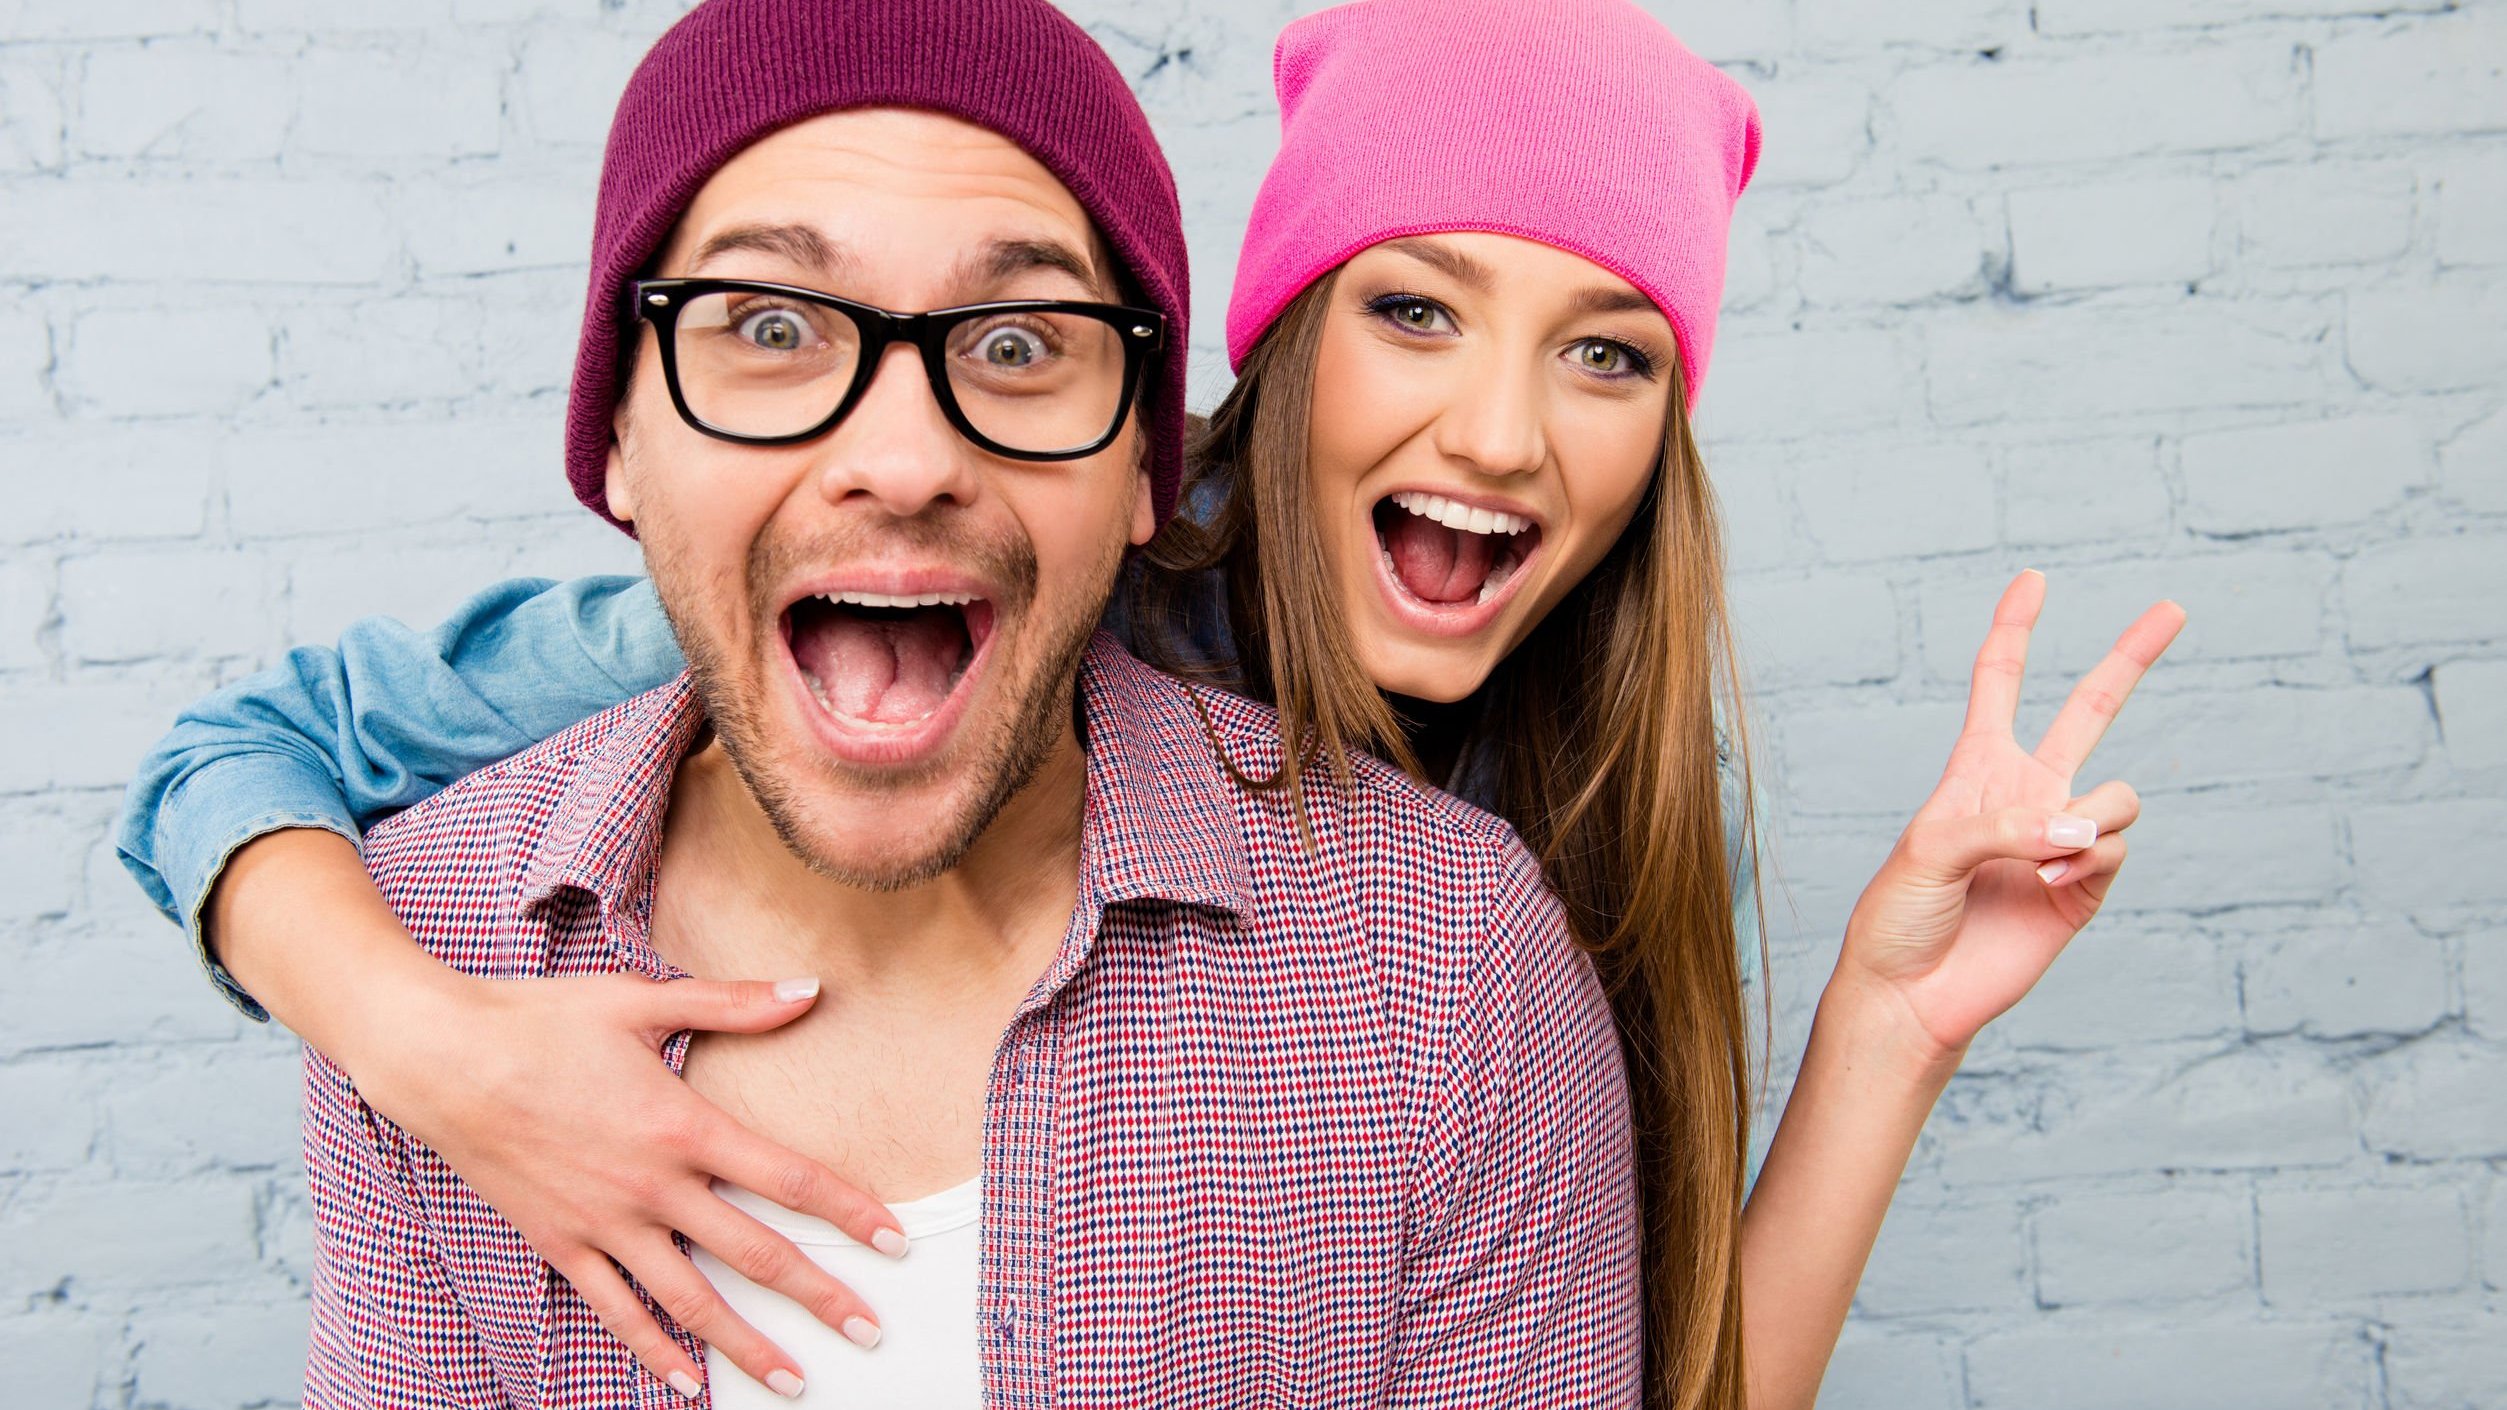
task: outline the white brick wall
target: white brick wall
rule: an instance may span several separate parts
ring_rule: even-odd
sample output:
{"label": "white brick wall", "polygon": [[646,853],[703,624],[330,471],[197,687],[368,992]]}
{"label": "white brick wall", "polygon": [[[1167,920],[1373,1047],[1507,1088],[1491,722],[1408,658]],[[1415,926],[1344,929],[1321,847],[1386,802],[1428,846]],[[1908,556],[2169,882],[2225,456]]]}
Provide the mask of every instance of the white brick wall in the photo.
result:
{"label": "white brick wall", "polygon": [[[2025,1006],[1983,1039],[1928,1130],[1829,1382],[1829,1407],[2500,1407],[2507,1395],[2507,768],[2507,3],[2495,0],[1648,0],[1761,98],[1767,157],[1739,218],[1724,336],[1701,419],[1726,504],[1776,817],[1775,957],[1782,1044],[1794,1044],[1855,892],[1946,749],[1976,631],[2002,578],[2032,563],[2053,575],[2032,719],[2151,596],[2178,595],[2194,623],[2100,761],[2143,787],[2148,813],[2115,905]],[[555,461],[599,143],[621,80],[677,0],[0,0],[0,821],[0,1354],[14,1406],[233,1410],[295,1394],[309,1238],[294,1146],[291,1044],[222,1010],[113,863],[105,830],[131,762],[185,698],[374,610],[428,618],[496,574],[628,568],[630,547],[571,505]],[[1194,393],[1206,406],[1225,384],[1220,328],[1236,232],[1273,144],[1268,41],[1299,0],[1070,0],[1138,85],[1183,175],[1200,295]]]}

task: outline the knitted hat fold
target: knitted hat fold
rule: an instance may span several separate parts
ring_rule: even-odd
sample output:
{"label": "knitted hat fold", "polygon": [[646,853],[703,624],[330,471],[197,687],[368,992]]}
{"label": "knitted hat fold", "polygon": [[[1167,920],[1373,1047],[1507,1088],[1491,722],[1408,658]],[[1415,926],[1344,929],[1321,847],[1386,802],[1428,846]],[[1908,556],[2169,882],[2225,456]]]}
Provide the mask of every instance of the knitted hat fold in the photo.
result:
{"label": "knitted hat fold", "polygon": [[620,381],[627,284],[642,275],[704,183],[738,152],[784,126],[824,113],[875,106],[909,107],[951,115],[998,133],[1031,154],[1067,187],[1106,239],[1142,298],[1168,319],[1167,345],[1143,390],[1155,511],[1161,524],[1173,510],[1182,471],[1189,294],[1185,241],[1172,174],[1131,91],[1103,49],[1046,0],[704,0],[661,37],[628,82],[610,130],[596,212],[589,291],[569,397],[566,444],[567,472],[578,499],[607,518],[605,479]]}
{"label": "knitted hat fold", "polygon": [[1282,148],[1260,189],[1241,252],[1226,327],[1231,363],[1237,367],[1286,305],[1324,273],[1387,238],[1473,230],[1524,237],[1578,254],[1624,278],[1663,309],[1679,343],[1687,399],[1694,406],[1710,357],[1733,207],[1757,165],[1761,133],[1756,107],[1740,85],[1688,50],[1659,23],[1628,0],[1358,0],[1299,19],[1281,34],[1273,63],[1283,125]]}

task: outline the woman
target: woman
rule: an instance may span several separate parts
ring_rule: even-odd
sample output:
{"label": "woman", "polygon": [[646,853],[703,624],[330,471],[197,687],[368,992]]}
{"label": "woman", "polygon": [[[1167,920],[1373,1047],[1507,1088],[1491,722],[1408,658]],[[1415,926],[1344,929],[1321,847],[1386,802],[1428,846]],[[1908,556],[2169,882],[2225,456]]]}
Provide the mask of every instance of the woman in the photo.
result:
{"label": "woman", "polygon": [[[1728,215],[1757,158],[1757,121],[1745,95],[1624,1],[1368,0],[1299,21],[1282,38],[1278,69],[1287,134],[1249,232],[1229,332],[1240,379],[1203,437],[1196,506],[1132,574],[1130,631],[1145,654],[1238,685],[1279,705],[1288,767],[1242,783],[1301,801],[1365,748],[1494,807],[1532,843],[1609,989],[1628,1061],[1644,1204],[1649,1401],[1674,1406],[1809,1405],[1914,1133],[1977,1028],[2020,996],[2103,899],[2136,806],[2121,785],[2070,798],[2070,774],[2182,615],[2153,608],[2030,756],[2008,725],[2042,581],[2025,574],[2003,598],[1951,767],[1856,910],[1786,1117],[1744,1214],[1750,1063],[1731,851],[1749,852],[1748,808],[1724,806],[1724,779],[1747,780],[1746,749],[1719,750],[1717,697],[1737,739],[1714,511],[1687,417],[1708,360]],[[744,1131],[685,1091],[651,1056],[672,1030],[772,1028],[809,1007],[808,987],[575,980],[499,986],[443,972],[399,928],[357,866],[336,767],[360,782],[361,821],[680,670],[648,591],[615,582],[492,590],[428,644],[377,626],[202,705],[141,776],[123,845],[159,900],[204,925],[239,980],[352,1073],[368,1099],[430,1143],[561,1269],[672,1228],[706,1244],[714,1175],[751,1185],[873,1243],[890,1222],[837,1179]],[[761,1382],[789,1364],[677,1259],[631,1269],[677,1318]],[[724,1261],[838,1319],[854,1310],[805,1259],[753,1247]],[[667,1339],[620,1326],[658,1376],[692,1372]]]}

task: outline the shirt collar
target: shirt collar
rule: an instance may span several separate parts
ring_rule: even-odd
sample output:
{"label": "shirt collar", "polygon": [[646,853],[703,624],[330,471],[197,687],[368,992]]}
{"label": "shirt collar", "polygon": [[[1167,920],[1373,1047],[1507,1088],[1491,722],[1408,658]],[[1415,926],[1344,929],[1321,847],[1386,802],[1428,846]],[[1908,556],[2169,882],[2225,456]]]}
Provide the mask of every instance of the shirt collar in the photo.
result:
{"label": "shirt collar", "polygon": [[[1246,918],[1252,912],[1250,884],[1232,791],[1182,684],[1136,661],[1108,634],[1098,633],[1082,659],[1079,681],[1087,766],[1081,869],[1083,909],[1094,912],[1123,901],[1161,901],[1206,907]],[[639,937],[676,768],[705,721],[689,675],[631,701],[582,748],[575,774],[549,816],[523,870],[523,906],[536,909],[566,888],[596,897],[607,920],[616,921],[622,907],[636,908],[624,933]],[[643,970],[661,969],[646,945],[626,958]],[[1084,953],[1064,956],[1073,970]]]}

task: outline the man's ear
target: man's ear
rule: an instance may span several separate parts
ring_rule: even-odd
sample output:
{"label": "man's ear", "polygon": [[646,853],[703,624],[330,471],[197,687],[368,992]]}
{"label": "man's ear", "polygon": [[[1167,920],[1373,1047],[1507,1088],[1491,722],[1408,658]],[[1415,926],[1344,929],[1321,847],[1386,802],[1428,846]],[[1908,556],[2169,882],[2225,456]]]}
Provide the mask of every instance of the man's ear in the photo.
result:
{"label": "man's ear", "polygon": [[1137,477],[1133,516],[1129,542],[1135,546],[1146,545],[1155,534],[1157,526],[1154,510],[1154,491],[1149,470],[1143,469]]}
{"label": "man's ear", "polygon": [[635,517],[635,505],[627,474],[624,468],[624,455],[621,439],[624,434],[624,426],[614,423],[612,443],[607,456],[604,486],[606,505],[611,516],[622,523],[632,525]]}

